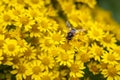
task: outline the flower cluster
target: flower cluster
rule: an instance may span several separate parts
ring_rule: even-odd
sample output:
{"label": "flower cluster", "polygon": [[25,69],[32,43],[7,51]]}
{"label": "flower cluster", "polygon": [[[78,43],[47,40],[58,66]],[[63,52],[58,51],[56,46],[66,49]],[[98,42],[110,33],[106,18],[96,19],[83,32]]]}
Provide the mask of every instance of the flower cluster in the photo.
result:
{"label": "flower cluster", "polygon": [[[103,10],[96,5],[96,0],[1,0],[0,3],[0,79],[7,80],[7,79],[12,80],[69,80],[107,80],[120,80],[120,48],[119,44],[120,38],[120,31],[119,33],[120,28],[118,24],[112,19],[110,13]],[[71,40],[66,39],[67,34],[68,36],[69,29],[66,24],[66,21],[69,21],[73,28],[77,30],[83,30],[75,34]]]}

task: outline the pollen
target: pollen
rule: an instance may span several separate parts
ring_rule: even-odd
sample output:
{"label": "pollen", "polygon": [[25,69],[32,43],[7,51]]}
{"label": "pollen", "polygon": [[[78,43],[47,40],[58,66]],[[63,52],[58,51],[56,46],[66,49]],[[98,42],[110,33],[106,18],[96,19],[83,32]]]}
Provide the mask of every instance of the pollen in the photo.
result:
{"label": "pollen", "polygon": [[75,73],[78,72],[79,72],[79,66],[76,64],[72,64],[70,70]]}
{"label": "pollen", "polygon": [[46,57],[45,57],[41,60],[43,64],[47,66],[48,65],[50,64],[50,60]]}
{"label": "pollen", "polygon": [[29,22],[29,18],[26,16],[24,16],[20,18],[20,22],[24,25],[27,25]]}
{"label": "pollen", "polygon": [[98,56],[101,56],[102,54],[102,50],[100,48],[96,48],[95,51]]}
{"label": "pollen", "polygon": [[103,37],[103,41],[107,42],[105,43],[110,43],[111,41],[111,36],[109,35],[105,37]]}
{"label": "pollen", "polygon": [[109,69],[108,67],[108,75],[112,77],[115,77],[113,76],[117,75],[117,71],[114,67],[110,67]]}
{"label": "pollen", "polygon": [[69,58],[68,54],[63,54],[65,55],[61,55],[61,59],[64,61],[65,61],[69,60]]}
{"label": "pollen", "polygon": [[34,66],[32,69],[33,73],[37,75],[42,71],[40,67],[38,66]]}
{"label": "pollen", "polygon": [[13,44],[9,44],[8,47],[9,52],[10,51],[14,51],[15,49],[15,45]]}
{"label": "pollen", "polygon": [[99,72],[99,71],[96,65],[94,65],[92,66],[91,64],[91,70],[96,73]]}
{"label": "pollen", "polygon": [[18,71],[18,73],[25,73],[26,69],[27,68],[23,65],[20,65]]}
{"label": "pollen", "polygon": [[34,24],[33,26],[32,24],[32,31],[35,32],[39,32],[39,28],[38,30],[39,25],[38,24]]}
{"label": "pollen", "polygon": [[52,44],[47,40],[43,43],[45,43],[45,46],[50,47],[51,47]]}
{"label": "pollen", "polygon": [[25,51],[24,54],[26,56],[30,56],[32,53],[33,52],[29,49]]}
{"label": "pollen", "polygon": [[107,59],[110,61],[115,61],[115,59],[114,55],[110,54],[109,53]]}

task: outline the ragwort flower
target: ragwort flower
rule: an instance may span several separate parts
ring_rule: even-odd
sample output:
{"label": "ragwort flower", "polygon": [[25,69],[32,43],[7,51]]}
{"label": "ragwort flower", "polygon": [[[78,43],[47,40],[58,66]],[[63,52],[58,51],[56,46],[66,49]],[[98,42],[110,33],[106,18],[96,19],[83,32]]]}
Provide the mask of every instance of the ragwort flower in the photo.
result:
{"label": "ragwort flower", "polygon": [[19,46],[17,40],[13,39],[11,39],[7,38],[6,40],[5,38],[5,44],[4,42],[3,49],[5,50],[3,50],[5,54],[7,54],[9,56],[14,56],[18,54],[19,50]]}

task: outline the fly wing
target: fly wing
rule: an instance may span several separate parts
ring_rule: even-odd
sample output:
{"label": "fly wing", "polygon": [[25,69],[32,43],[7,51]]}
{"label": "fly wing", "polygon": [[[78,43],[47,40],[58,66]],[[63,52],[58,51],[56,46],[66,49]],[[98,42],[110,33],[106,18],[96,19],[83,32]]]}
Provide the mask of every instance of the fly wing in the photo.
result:
{"label": "fly wing", "polygon": [[69,21],[66,21],[66,25],[68,28],[72,28],[72,26]]}
{"label": "fly wing", "polygon": [[77,29],[76,32],[77,33],[81,32],[85,32],[87,30],[83,29]]}

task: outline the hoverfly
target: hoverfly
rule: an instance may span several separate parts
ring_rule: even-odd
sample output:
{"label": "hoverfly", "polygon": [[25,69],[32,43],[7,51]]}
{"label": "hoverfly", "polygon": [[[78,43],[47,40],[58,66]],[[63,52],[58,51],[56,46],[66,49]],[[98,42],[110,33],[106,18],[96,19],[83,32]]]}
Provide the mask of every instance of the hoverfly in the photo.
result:
{"label": "hoverfly", "polygon": [[83,29],[74,29],[70,23],[68,22],[70,21],[66,21],[66,25],[70,30],[67,34],[66,38],[67,40],[71,40],[75,35],[75,34],[79,32],[83,32],[87,30]]}

